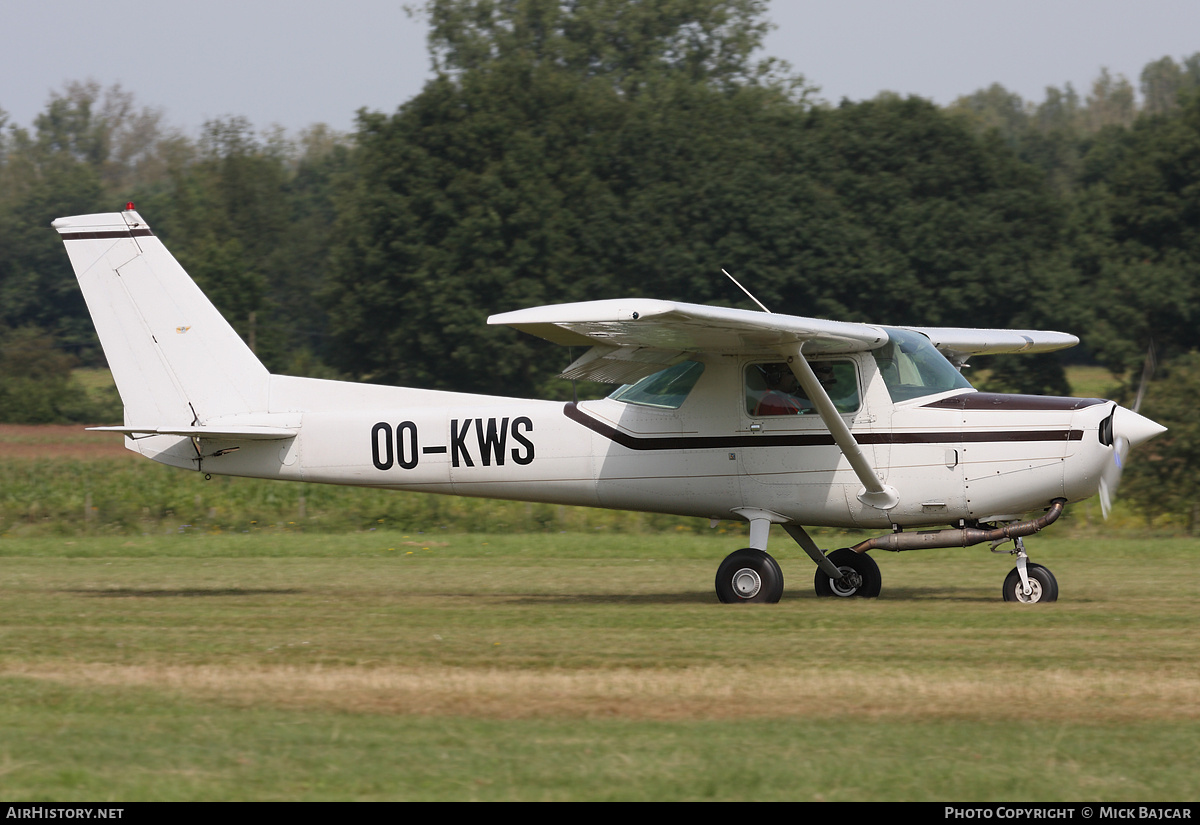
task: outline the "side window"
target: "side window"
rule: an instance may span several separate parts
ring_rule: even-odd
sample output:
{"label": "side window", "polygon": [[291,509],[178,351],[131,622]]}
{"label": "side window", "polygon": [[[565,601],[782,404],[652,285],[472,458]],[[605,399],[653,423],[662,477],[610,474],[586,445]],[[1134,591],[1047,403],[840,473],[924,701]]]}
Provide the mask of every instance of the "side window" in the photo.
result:
{"label": "side window", "polygon": [[[780,362],[749,364],[745,371],[745,389],[746,413],[752,417],[816,414],[815,404],[808,398],[786,363]],[[854,362],[846,360],[810,361],[811,367],[839,413],[850,413],[859,409],[860,403],[857,373]]]}
{"label": "side window", "polygon": [[704,363],[689,360],[681,362],[644,378],[633,384],[621,386],[608,397],[612,399],[640,405],[668,409],[678,409],[683,403],[704,371]]}

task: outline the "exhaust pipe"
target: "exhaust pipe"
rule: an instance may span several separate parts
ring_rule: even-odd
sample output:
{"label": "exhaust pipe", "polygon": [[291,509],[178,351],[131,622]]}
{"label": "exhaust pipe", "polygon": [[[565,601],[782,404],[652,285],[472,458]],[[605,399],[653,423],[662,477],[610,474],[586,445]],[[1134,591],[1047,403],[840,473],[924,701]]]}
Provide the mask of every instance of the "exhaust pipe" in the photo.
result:
{"label": "exhaust pipe", "polygon": [[856,553],[862,553],[876,549],[899,551],[971,546],[985,542],[1003,542],[1034,534],[1056,521],[1062,513],[1066,503],[1065,498],[1054,499],[1047,513],[1036,519],[1012,523],[995,529],[967,528],[892,534],[876,537],[860,543],[849,549]]}

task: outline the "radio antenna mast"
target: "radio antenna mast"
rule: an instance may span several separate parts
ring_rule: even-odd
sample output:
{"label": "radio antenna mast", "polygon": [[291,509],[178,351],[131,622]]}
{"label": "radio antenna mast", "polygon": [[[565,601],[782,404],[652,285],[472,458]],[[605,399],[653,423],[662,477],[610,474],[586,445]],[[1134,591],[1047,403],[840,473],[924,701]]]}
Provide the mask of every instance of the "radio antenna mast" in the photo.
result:
{"label": "radio antenna mast", "polygon": [[754,295],[739,282],[726,270],[722,267],[721,271],[756,304],[767,314],[772,314],[770,310],[765,307]]}

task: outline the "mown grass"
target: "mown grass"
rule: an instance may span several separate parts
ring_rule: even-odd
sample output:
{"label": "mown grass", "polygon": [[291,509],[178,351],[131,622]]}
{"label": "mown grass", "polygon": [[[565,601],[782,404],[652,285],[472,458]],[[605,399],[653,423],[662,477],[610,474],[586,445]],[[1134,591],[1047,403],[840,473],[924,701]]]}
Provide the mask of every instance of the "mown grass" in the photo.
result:
{"label": "mown grass", "polygon": [[719,800],[1182,800],[1193,799],[1194,726],[1017,725],[961,722],[872,724],[793,719],[676,723],[620,719],[544,719],[519,721],[349,714],[337,712],[227,709],[130,689],[90,691],[0,679],[18,714],[4,713],[0,721],[26,745],[3,763],[5,797],[39,801],[401,800],[562,801]]}
{"label": "mown grass", "polygon": [[384,531],[338,535],[284,533],[14,538],[0,540],[0,793],[11,799],[466,799],[1189,800],[1200,792],[1193,746],[1200,729],[1197,545],[1191,540],[1037,537],[1030,552],[1059,576],[1063,601],[1031,608],[1001,603],[998,590],[1011,562],[978,549],[881,555],[884,589],[878,601],[830,601],[814,597],[811,562],[781,534],[771,544],[788,580],[785,599],[775,606],[724,606],[712,595],[712,574],[736,537],[715,534],[469,534],[447,529],[432,535]]}

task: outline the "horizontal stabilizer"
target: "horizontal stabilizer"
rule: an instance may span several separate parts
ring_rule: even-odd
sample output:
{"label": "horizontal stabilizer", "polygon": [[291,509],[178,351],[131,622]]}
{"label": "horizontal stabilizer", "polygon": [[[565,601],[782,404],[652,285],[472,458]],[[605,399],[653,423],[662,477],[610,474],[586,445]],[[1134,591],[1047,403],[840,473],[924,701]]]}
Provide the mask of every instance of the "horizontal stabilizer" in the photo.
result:
{"label": "horizontal stabilizer", "polygon": [[194,438],[236,441],[245,440],[280,440],[295,437],[299,429],[267,426],[259,427],[211,427],[203,426],[181,427],[142,427],[108,426],[86,428],[90,431],[121,433],[133,437],[155,435],[168,435]]}

